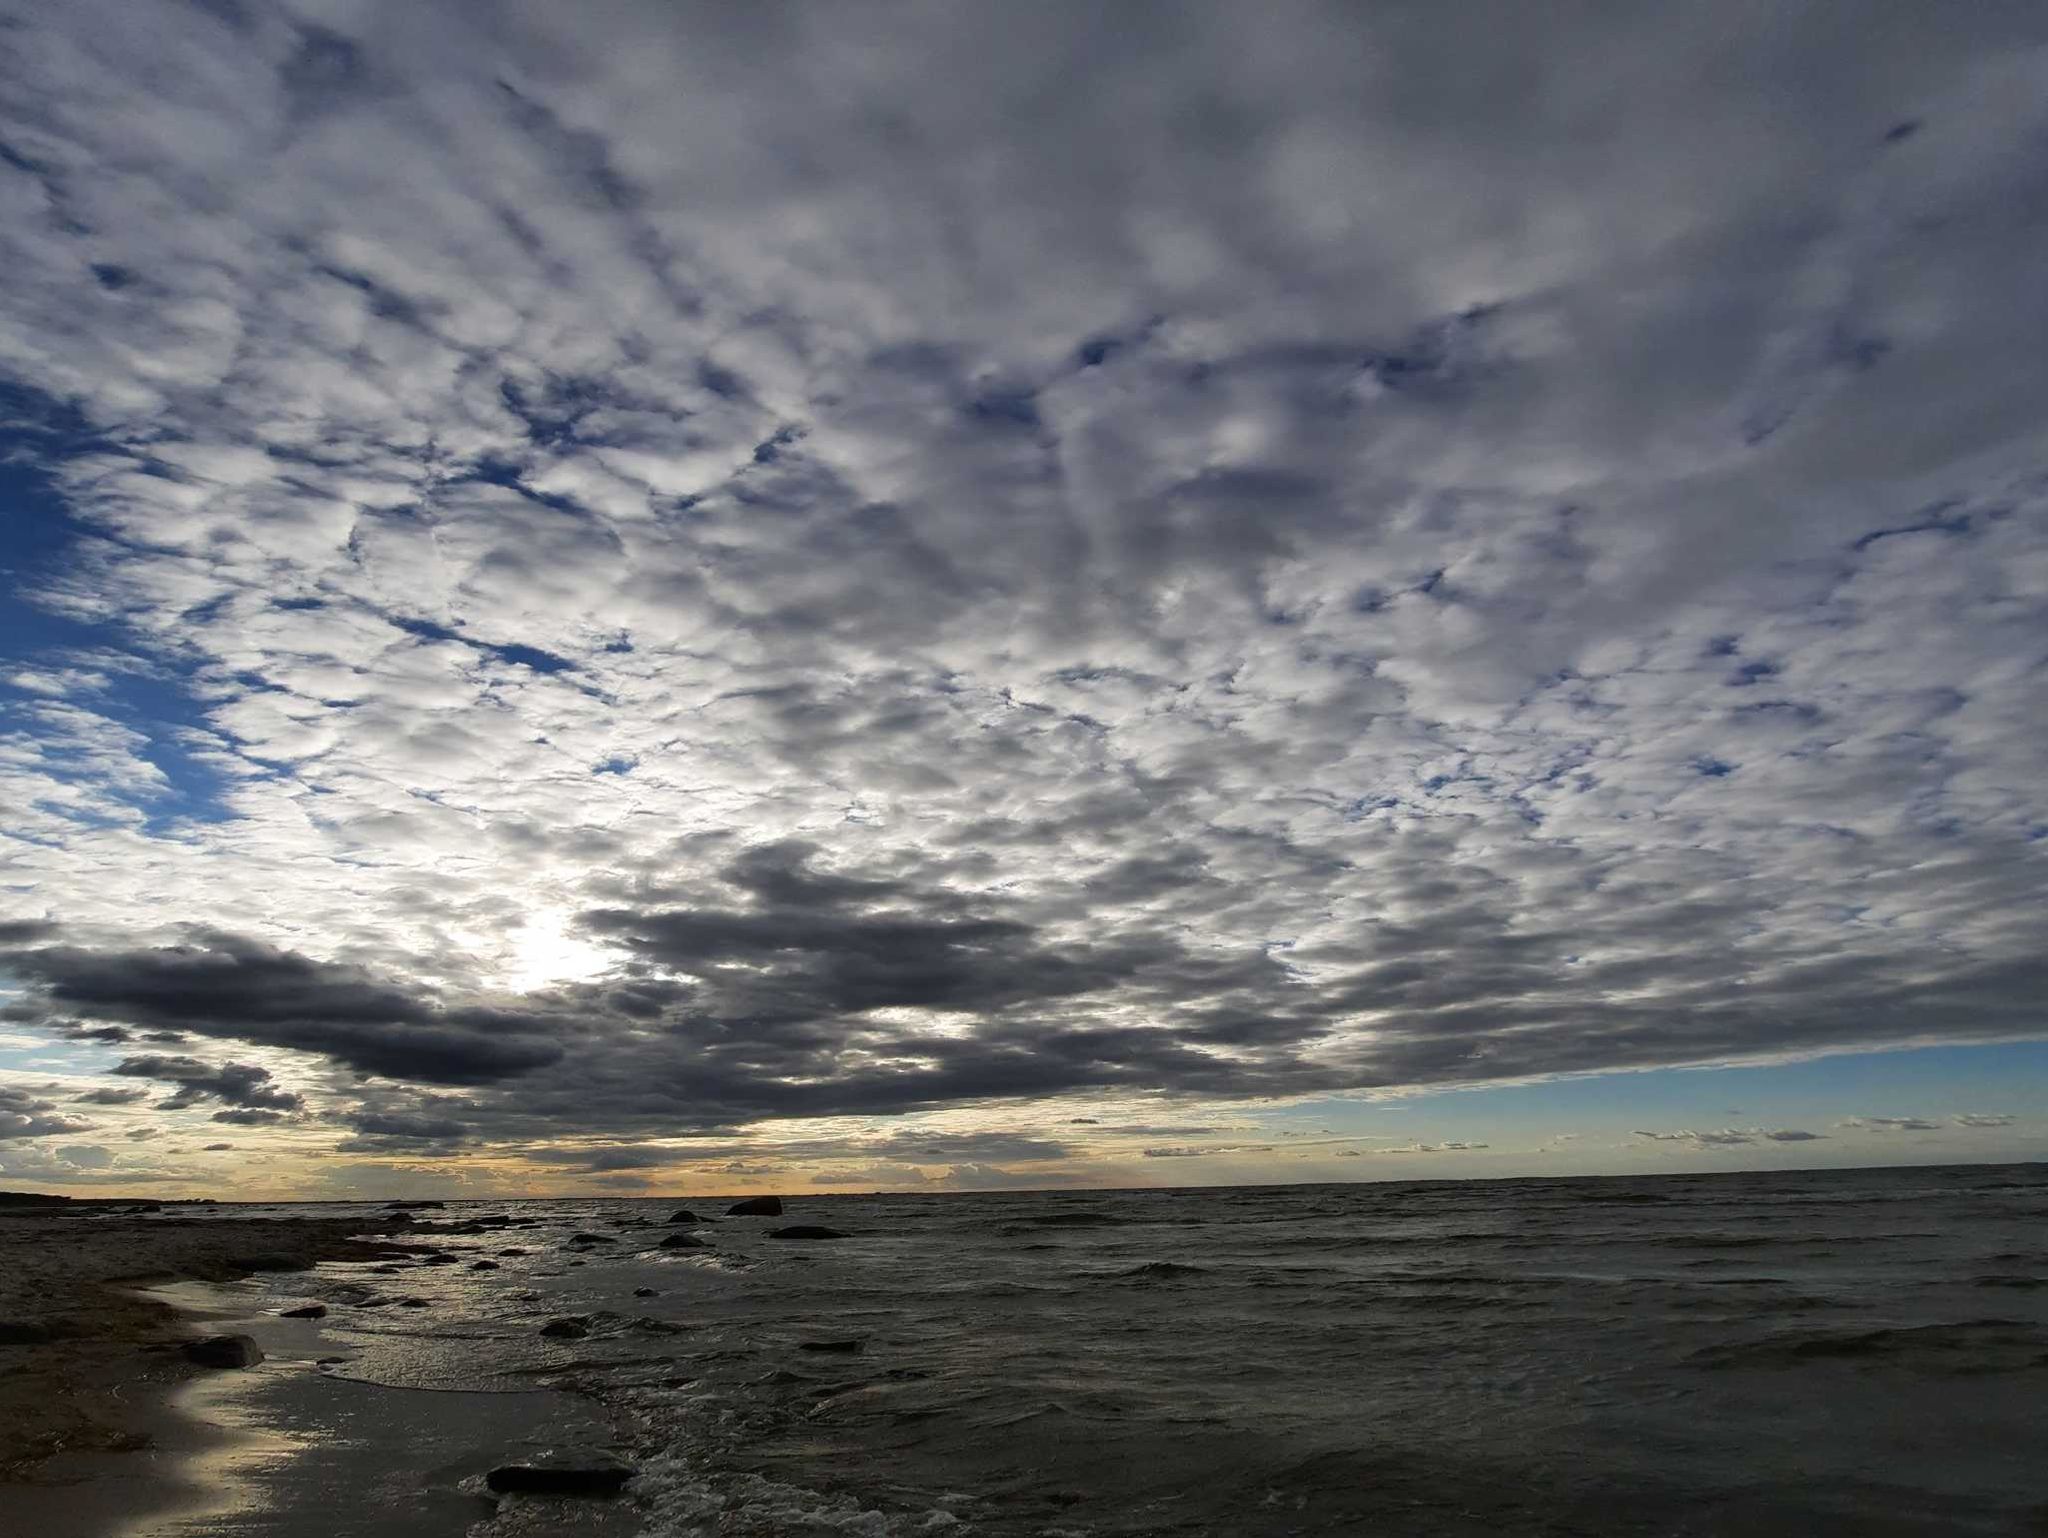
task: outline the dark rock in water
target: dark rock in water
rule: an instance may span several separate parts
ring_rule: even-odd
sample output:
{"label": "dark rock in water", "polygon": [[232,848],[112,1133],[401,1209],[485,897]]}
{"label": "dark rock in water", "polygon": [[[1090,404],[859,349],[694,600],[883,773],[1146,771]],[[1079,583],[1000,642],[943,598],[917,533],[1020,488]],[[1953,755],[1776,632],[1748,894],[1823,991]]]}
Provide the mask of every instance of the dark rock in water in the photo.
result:
{"label": "dark rock in water", "polygon": [[617,1492],[636,1473],[632,1465],[605,1451],[588,1449],[552,1449],[492,1468],[485,1481],[493,1492],[607,1495]]}
{"label": "dark rock in water", "polygon": [[495,1271],[501,1269],[497,1261],[486,1259],[481,1259],[472,1263],[469,1269],[474,1272],[479,1271]]}
{"label": "dark rock in water", "polygon": [[679,1210],[670,1216],[666,1221],[670,1224],[686,1223],[691,1224],[699,1223],[705,1220],[687,1210]]}
{"label": "dark rock in water", "polygon": [[352,1359],[344,1356],[330,1356],[317,1359],[315,1365],[320,1368],[345,1364]]}
{"label": "dark rock in water", "polygon": [[291,1272],[311,1269],[313,1262],[305,1256],[282,1253],[261,1253],[236,1258],[229,1263],[235,1269],[246,1272]]}
{"label": "dark rock in water", "polygon": [[400,1200],[386,1203],[385,1210],[390,1211],[442,1210],[445,1206],[444,1202],[436,1200],[404,1201]]}
{"label": "dark rock in water", "polygon": [[53,1320],[36,1322],[16,1321],[0,1321],[0,1345],[32,1345],[45,1344],[74,1336],[81,1333],[74,1321]]}
{"label": "dark rock in water", "polygon": [[522,1257],[528,1254],[526,1249],[515,1247],[500,1249],[497,1254],[502,1257]]}
{"label": "dark rock in water", "polygon": [[583,1232],[573,1234],[567,1242],[572,1246],[609,1245],[616,1243],[615,1239],[609,1236]]}
{"label": "dark rock in water", "polygon": [[860,1353],[864,1348],[864,1341],[857,1339],[846,1339],[842,1340],[812,1341],[801,1342],[799,1348],[806,1351],[849,1354]]}
{"label": "dark rock in water", "polygon": [[573,1260],[567,1263],[570,1268],[579,1268],[584,1266],[586,1262],[582,1260]]}
{"label": "dark rock in water", "polygon": [[163,1210],[161,1202],[149,1202],[136,1205],[126,1209],[129,1214],[147,1214],[158,1213]]}
{"label": "dark rock in water", "polygon": [[833,1239],[851,1237],[850,1233],[821,1225],[792,1225],[769,1231],[768,1237],[783,1239]]}
{"label": "dark rock in water", "polygon": [[545,1337],[571,1339],[579,1339],[587,1337],[590,1331],[587,1319],[576,1317],[554,1319],[542,1327],[540,1334]]}
{"label": "dark rock in water", "polygon": [[1030,1221],[1041,1226],[1062,1227],[1087,1227],[1121,1225],[1125,1220],[1110,1214],[1091,1212],[1063,1212],[1033,1216]]}
{"label": "dark rock in water", "polygon": [[265,1356],[253,1339],[245,1335],[223,1335],[187,1342],[183,1348],[186,1358],[199,1365],[220,1368],[246,1368],[262,1362]]}
{"label": "dark rock in water", "polygon": [[374,1274],[389,1275],[399,1274],[402,1268],[398,1266],[389,1264],[383,1264],[370,1267],[370,1272]]}
{"label": "dark rock in water", "polygon": [[683,1249],[707,1247],[706,1242],[692,1235],[679,1233],[665,1237],[657,1248],[664,1249]]}
{"label": "dark rock in water", "polygon": [[646,1333],[670,1335],[684,1333],[688,1327],[678,1323],[658,1319],[648,1316],[641,1316],[630,1322],[629,1328]]}
{"label": "dark rock in water", "polygon": [[397,1306],[404,1308],[425,1308],[431,1306],[429,1300],[419,1297],[408,1297],[398,1300]]}
{"label": "dark rock in water", "polygon": [[422,1260],[422,1264],[432,1266],[452,1265],[458,1262],[457,1256],[443,1252],[436,1252],[428,1255]]}
{"label": "dark rock in water", "polygon": [[783,1214],[783,1205],[778,1197],[766,1196],[744,1200],[728,1207],[727,1216],[779,1216]]}
{"label": "dark rock in water", "polygon": [[302,1319],[317,1319],[326,1317],[328,1310],[325,1304],[316,1303],[282,1311],[279,1317]]}
{"label": "dark rock in water", "polygon": [[633,1296],[638,1297],[653,1297],[658,1295],[657,1290],[650,1287],[638,1287],[633,1290]]}

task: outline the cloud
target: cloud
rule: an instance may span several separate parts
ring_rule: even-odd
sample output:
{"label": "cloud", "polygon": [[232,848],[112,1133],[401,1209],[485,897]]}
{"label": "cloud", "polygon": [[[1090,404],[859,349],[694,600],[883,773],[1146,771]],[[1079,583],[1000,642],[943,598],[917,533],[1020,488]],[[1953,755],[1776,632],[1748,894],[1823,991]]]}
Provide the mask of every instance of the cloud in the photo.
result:
{"label": "cloud", "polygon": [[[1849,31],[1819,9],[1757,35],[1697,18],[1552,17],[1540,90],[1496,90],[1528,68],[1530,30],[1326,6],[1133,13],[1102,29],[1058,8],[933,8],[886,30],[834,6],[760,20],[649,4],[342,10],[316,36],[283,7],[33,8],[0,60],[13,152],[0,169],[0,428],[44,553],[13,577],[34,624],[0,683],[0,830],[26,872],[0,899],[0,961],[45,1040],[214,1050],[274,1079],[164,1078],[186,1104],[301,1115],[362,1151],[617,1144],[798,1121],[998,1108],[1029,1144],[1035,1102],[1159,1107],[1427,1087],[2040,1036],[2041,660],[2043,290],[2032,25],[1980,7]],[[1056,1161],[929,1142],[872,1157],[1004,1169]],[[1644,1134],[1703,1146],[1794,1138],[1738,1129]],[[1585,121],[1646,124],[1617,155]]]}
{"label": "cloud", "polygon": [[1757,1135],[1769,1141],[1784,1143],[1824,1140],[1826,1135],[1799,1129],[1761,1129]]}
{"label": "cloud", "polygon": [[75,1102],[104,1105],[122,1105],[133,1104],[148,1098],[150,1091],[138,1088],[123,1088],[107,1086],[94,1088],[73,1097]]}
{"label": "cloud", "polygon": [[1860,1116],[1847,1119],[1839,1124],[1843,1127],[1884,1131],[1938,1131],[1942,1124],[1938,1121],[1917,1117],[1872,1117]]}
{"label": "cloud", "polygon": [[61,1114],[51,1115],[57,1109],[53,1103],[16,1088],[0,1085],[0,1140],[28,1139],[90,1130],[90,1123]]}
{"label": "cloud", "polygon": [[1951,1118],[1953,1125],[1970,1128],[2000,1128],[2012,1125],[2017,1118],[2007,1114],[1963,1113]]}
{"label": "cloud", "polygon": [[201,1152],[213,1152],[232,1151],[234,1145],[227,1143],[215,1143],[203,1145]]}
{"label": "cloud", "polygon": [[1696,1131],[1688,1129],[1667,1132],[1636,1130],[1632,1136],[1658,1142],[1679,1142],[1702,1148],[1739,1146],[1753,1143],[1759,1133],[1731,1128],[1714,1131]]}
{"label": "cloud", "polygon": [[[125,1057],[108,1071],[116,1075],[157,1079],[177,1086],[173,1096],[161,1104],[168,1109],[179,1109],[214,1100],[248,1113],[267,1113],[263,1119],[276,1120],[277,1113],[300,1110],[304,1100],[299,1094],[273,1087],[270,1070],[256,1065],[232,1063],[213,1064],[185,1055],[150,1054]],[[216,1119],[230,1119],[226,1113],[216,1113]]]}

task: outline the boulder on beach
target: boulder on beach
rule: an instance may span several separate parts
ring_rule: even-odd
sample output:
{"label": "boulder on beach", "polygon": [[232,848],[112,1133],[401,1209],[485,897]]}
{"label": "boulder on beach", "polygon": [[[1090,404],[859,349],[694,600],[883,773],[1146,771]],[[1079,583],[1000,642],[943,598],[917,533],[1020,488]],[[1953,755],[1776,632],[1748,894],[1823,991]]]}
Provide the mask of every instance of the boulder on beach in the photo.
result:
{"label": "boulder on beach", "polygon": [[571,1235],[567,1243],[572,1246],[609,1245],[616,1243],[614,1237],[584,1232],[578,1232]]}
{"label": "boulder on beach", "polygon": [[326,1317],[328,1310],[326,1304],[314,1303],[281,1311],[280,1317],[299,1319],[318,1319]]}
{"label": "boulder on beach", "polygon": [[659,1249],[683,1249],[707,1247],[706,1242],[692,1235],[679,1233],[666,1236],[659,1244]]}
{"label": "boulder on beach", "polygon": [[833,1239],[851,1237],[849,1233],[822,1225],[792,1225],[769,1231],[768,1236],[781,1239]]}
{"label": "boulder on beach", "polygon": [[778,1197],[764,1196],[741,1201],[730,1206],[727,1211],[727,1216],[779,1216],[783,1214],[783,1205]]}
{"label": "boulder on beach", "polygon": [[608,1495],[617,1492],[636,1473],[632,1465],[602,1449],[547,1449],[530,1456],[517,1458],[490,1470],[485,1479],[493,1492]]}
{"label": "boulder on beach", "polygon": [[187,1359],[201,1366],[220,1368],[246,1368],[264,1361],[264,1354],[253,1339],[245,1335],[222,1335],[186,1342],[183,1349]]}
{"label": "boulder on beach", "polygon": [[677,1224],[681,1223],[694,1224],[706,1221],[690,1211],[686,1209],[673,1213],[666,1221],[670,1224]]}
{"label": "boulder on beach", "polygon": [[472,1263],[469,1269],[473,1271],[495,1271],[500,1269],[499,1262],[488,1259],[481,1259]]}
{"label": "boulder on beach", "polygon": [[424,1257],[421,1263],[430,1266],[452,1265],[458,1262],[458,1256],[444,1252],[435,1252]]}
{"label": "boulder on beach", "polygon": [[567,1317],[551,1320],[541,1328],[540,1333],[543,1337],[570,1339],[579,1339],[587,1337],[590,1331],[587,1319],[579,1317]]}

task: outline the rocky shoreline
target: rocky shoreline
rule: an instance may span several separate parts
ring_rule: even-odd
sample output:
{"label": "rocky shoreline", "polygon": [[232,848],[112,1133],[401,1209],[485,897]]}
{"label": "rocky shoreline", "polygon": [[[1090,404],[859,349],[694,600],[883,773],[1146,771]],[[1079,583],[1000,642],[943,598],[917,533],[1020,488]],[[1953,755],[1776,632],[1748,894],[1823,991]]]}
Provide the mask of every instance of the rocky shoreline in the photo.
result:
{"label": "rocky shoreline", "polygon": [[59,1452],[132,1450],[149,1445],[135,1399],[156,1397],[201,1368],[183,1350],[192,1331],[173,1309],[135,1289],[180,1280],[227,1281],[261,1271],[307,1271],[322,1260],[375,1258],[383,1247],[359,1237],[384,1225],[355,1218],[236,1219],[213,1215],[201,1204],[50,1202],[0,1204],[0,1482],[32,1481],[40,1464]]}

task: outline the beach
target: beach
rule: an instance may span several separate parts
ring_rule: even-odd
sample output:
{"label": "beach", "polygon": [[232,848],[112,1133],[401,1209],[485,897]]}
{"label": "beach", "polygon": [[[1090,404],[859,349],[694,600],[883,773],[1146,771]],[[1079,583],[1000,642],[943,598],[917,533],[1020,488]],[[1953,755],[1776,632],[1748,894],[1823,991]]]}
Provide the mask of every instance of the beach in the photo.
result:
{"label": "beach", "polygon": [[[238,1208],[99,1219],[16,1219],[37,1283],[97,1299],[115,1274],[164,1278],[144,1297],[108,1305],[101,1334],[34,1348],[9,1404],[60,1398],[38,1445],[78,1449],[17,1463],[5,1498],[41,1538],[499,1538],[572,1532],[603,1538],[980,1535],[990,1538],[1227,1538],[1231,1534],[1992,1535],[2036,1532],[2048,1510],[2035,1433],[2048,1353],[2048,1254],[2038,1242],[2048,1169],[1977,1168],[1151,1191],[791,1198],[782,1214],[729,1214],[722,1198],[450,1202],[401,1226],[382,1208]],[[552,1449],[618,1479],[560,1495],[494,1488],[494,1471],[542,1463]],[[166,1343],[215,1332],[248,1333],[264,1353],[257,1366],[194,1373]],[[299,1272],[245,1266],[254,1235],[318,1264]]]}

